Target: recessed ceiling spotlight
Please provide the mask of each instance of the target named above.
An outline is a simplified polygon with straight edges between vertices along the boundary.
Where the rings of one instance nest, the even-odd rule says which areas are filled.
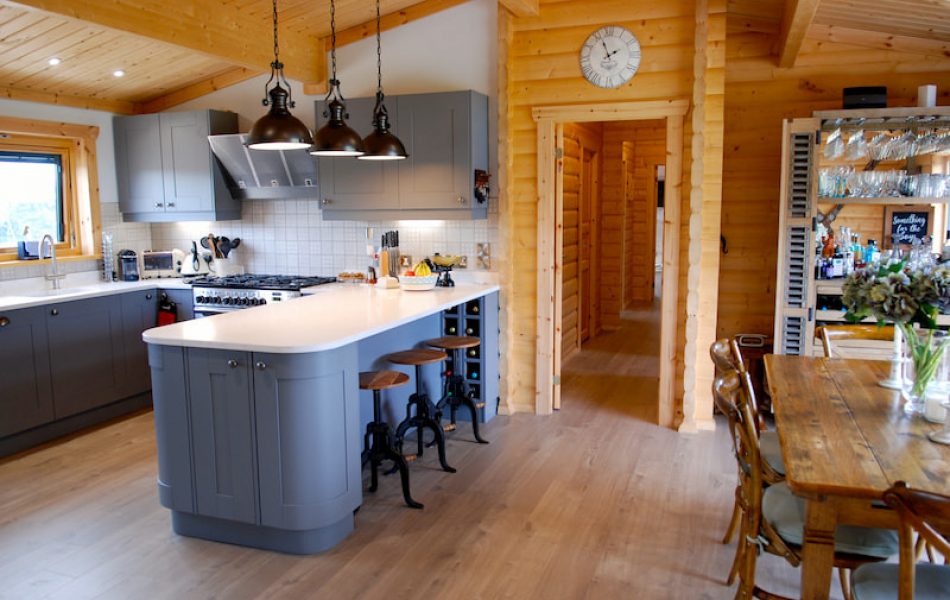
[[[48,59],[48,64],[51,66],[56,66],[60,64],[61,63],[61,59],[57,57],[52,57]]]
[[[124,76],[125,75],[125,71],[120,69],[113,72],[113,76],[119,78]]]

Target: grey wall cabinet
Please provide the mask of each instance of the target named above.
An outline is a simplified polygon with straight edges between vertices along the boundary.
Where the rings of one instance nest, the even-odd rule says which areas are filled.
[[[394,161],[370,161],[336,157],[338,158],[318,158],[318,183],[325,215],[335,214],[340,211],[399,210],[399,193],[398,168]],[[359,98],[346,101],[349,115],[348,124],[364,136],[372,130],[373,109],[375,105],[375,98]],[[319,128],[326,120],[323,114],[325,102],[317,102],[317,123]],[[394,110],[390,110],[390,117],[395,123],[396,115]],[[392,107],[396,105],[393,101],[388,103]]]
[[[188,374],[192,429],[190,442],[194,453],[194,474],[197,514],[248,523],[256,523],[258,519],[257,488],[252,380],[250,367],[251,355],[246,353],[190,349],[188,353]]]
[[[207,135],[236,133],[238,128],[237,114],[231,112],[204,110],[117,117],[113,118],[117,177],[120,209],[125,221],[161,222],[195,220],[227,220],[240,218],[240,202],[233,199],[229,191],[221,168],[211,151]]]
[[[46,319],[45,311],[40,308],[28,308],[0,313],[0,364],[4,365],[0,371],[0,437],[31,428],[53,419],[52,389],[50,385]]]
[[[488,97],[472,91],[442,93],[390,96],[387,101],[394,130],[406,147],[409,157],[401,161],[363,161],[345,158],[322,158],[318,160],[320,196],[326,220],[375,219],[487,219],[487,203],[478,202],[474,193],[476,169],[488,171]],[[363,136],[371,131],[371,115],[374,99],[363,98],[347,101],[351,117],[347,122]],[[323,102],[317,102],[317,122],[322,123]]]
[[[121,301],[118,295],[53,304],[46,307],[49,345],[50,368],[53,392],[55,418],[61,418],[82,412],[115,401],[124,368],[121,357],[124,350],[121,317]]]

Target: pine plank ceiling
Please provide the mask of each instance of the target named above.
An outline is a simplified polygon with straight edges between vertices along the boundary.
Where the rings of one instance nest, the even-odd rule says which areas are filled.
[[[128,113],[158,111],[266,71],[271,58],[271,0],[103,0],[0,0],[0,96]],[[943,0],[728,0],[729,33],[755,32],[776,38],[776,58],[783,67],[793,61],[805,37],[880,47],[897,47],[927,54],[950,55],[950,2]],[[330,32],[328,0],[279,0],[281,52],[290,76],[309,83],[308,91],[317,90],[326,79],[326,55],[322,52]],[[375,4],[370,0],[336,0],[336,19],[341,45],[374,34]],[[384,28],[391,28],[461,3],[467,0],[381,0]],[[515,11],[537,9],[536,0],[499,0]],[[112,76],[117,69],[126,72],[122,78]],[[55,57],[62,62],[54,66],[47,61]]]

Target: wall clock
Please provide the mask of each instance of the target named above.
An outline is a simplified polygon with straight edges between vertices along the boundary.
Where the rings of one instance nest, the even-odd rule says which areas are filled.
[[[641,61],[641,50],[639,42],[633,33],[621,26],[609,25],[594,31],[586,40],[580,51],[580,67],[585,78],[593,85],[604,88],[617,88],[629,81],[637,71]]]

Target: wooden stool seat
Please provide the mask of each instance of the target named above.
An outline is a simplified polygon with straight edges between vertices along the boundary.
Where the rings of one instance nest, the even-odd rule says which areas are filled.
[[[379,391],[404,385],[409,382],[409,376],[404,373],[396,371],[384,370],[380,371],[361,372],[359,375],[359,389]]]
[[[446,360],[449,356],[444,352],[439,350],[429,349],[410,349],[389,354],[383,357],[383,359],[395,364],[418,366],[440,362]]]
[[[426,345],[447,350],[456,350],[480,346],[480,338],[467,336],[447,336],[439,338],[427,340],[424,342]]]

